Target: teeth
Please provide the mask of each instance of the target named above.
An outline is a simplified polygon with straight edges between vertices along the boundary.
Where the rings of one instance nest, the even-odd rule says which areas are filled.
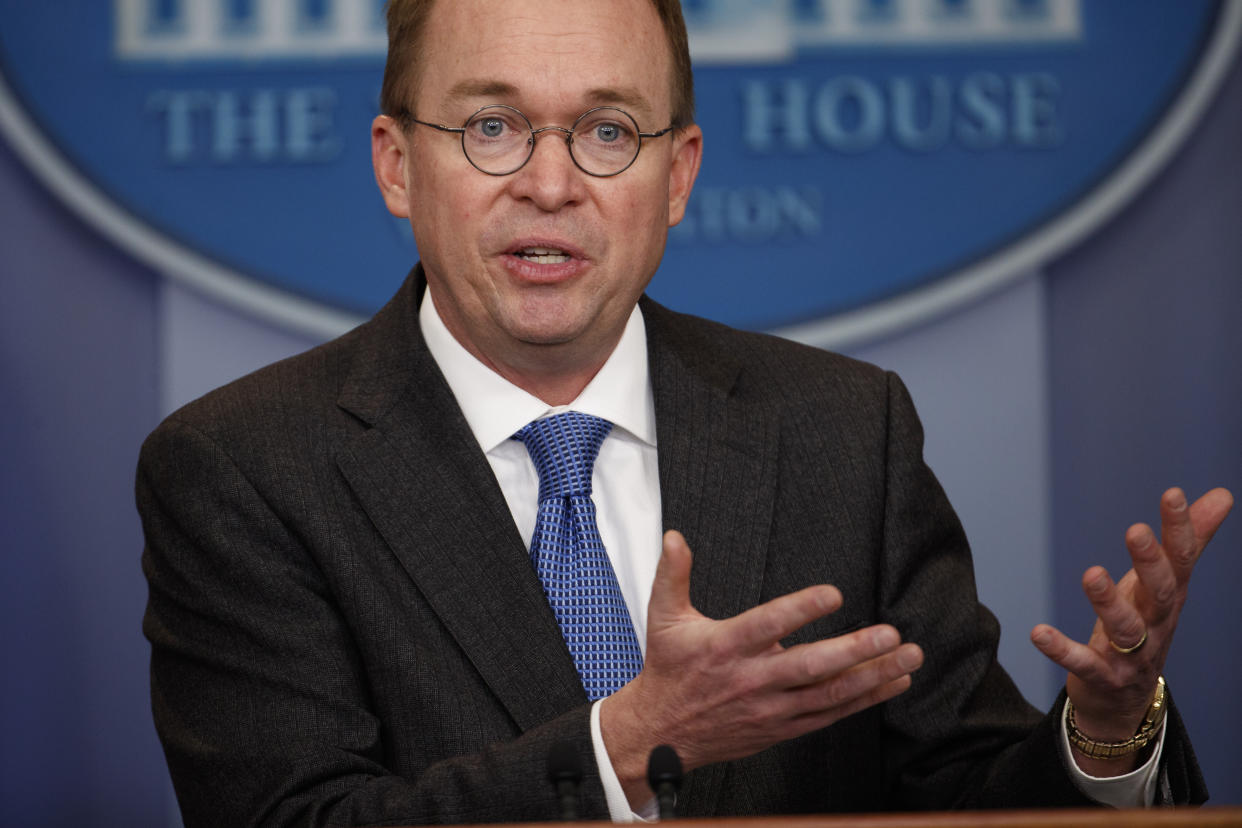
[[[540,247],[530,247],[520,251],[518,255],[527,260],[535,263],[544,264],[557,264],[567,262],[571,257],[563,251],[554,248]]]

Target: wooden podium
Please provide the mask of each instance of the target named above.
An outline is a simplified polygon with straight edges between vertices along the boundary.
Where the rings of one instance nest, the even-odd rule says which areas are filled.
[[[1006,811],[980,811],[818,816],[781,816],[754,818],[693,819],[676,820],[673,824],[687,828],[1205,828],[1242,828],[1242,807],[1205,808],[1109,809],[1061,809]],[[551,824],[570,828],[598,828],[602,822],[525,823],[526,828],[548,828]]]

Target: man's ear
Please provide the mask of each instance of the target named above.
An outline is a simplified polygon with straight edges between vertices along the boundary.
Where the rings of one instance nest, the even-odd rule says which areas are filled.
[[[673,161],[670,169],[669,192],[669,227],[677,225],[684,217],[686,205],[696,180],[702,157],[702,130],[693,124],[687,127],[676,130],[673,135]]]
[[[377,183],[390,213],[399,218],[410,218],[410,195],[405,174],[408,147],[405,132],[394,119],[386,115],[380,115],[374,119],[371,132],[372,157],[373,167]]]

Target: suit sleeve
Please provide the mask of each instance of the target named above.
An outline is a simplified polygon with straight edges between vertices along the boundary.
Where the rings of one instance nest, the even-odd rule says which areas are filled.
[[[905,808],[927,808],[1084,806],[1094,804],[1073,783],[1057,745],[1064,692],[1045,716],[1030,708],[995,658],[1000,628],[994,616],[977,601],[970,553],[963,530],[944,493],[922,457],[923,432],[906,388],[890,373],[888,387],[887,471],[883,555],[878,599],[882,616],[925,649],[925,666],[915,675],[913,689],[884,707],[889,742],[886,755],[892,796]],[[1171,709],[1161,769],[1160,802],[1171,804],[1199,803],[1207,799],[1203,781],[1179,717]]]
[[[150,588],[143,629],[152,644],[151,679],[153,713],[186,825],[270,826],[399,824],[554,819],[556,805],[546,779],[546,756],[555,740],[574,742],[589,771],[583,785],[583,816],[606,817],[604,795],[590,758],[589,708],[586,704],[542,725],[471,753],[437,760],[415,778],[396,775],[386,764],[385,723],[373,707],[361,654],[324,578],[305,548],[298,529],[285,523],[222,447],[195,428],[169,420],[146,441],[138,466],[137,499],[147,540],[142,563]]]

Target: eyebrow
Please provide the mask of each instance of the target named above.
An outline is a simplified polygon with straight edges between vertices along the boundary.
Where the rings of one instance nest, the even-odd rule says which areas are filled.
[[[512,98],[518,94],[517,88],[512,85],[502,81],[485,79],[469,79],[456,83],[448,93],[448,100],[458,100],[474,98]]]
[[[652,108],[646,97],[634,87],[603,87],[590,90],[586,96],[587,100],[596,105],[620,105],[625,109],[637,110],[639,114],[648,115],[652,114]]]
[[[506,100],[511,101],[521,95],[517,87],[504,81],[492,79],[466,79],[455,84],[448,93],[448,100],[455,101],[477,99]],[[614,105],[633,110],[642,115],[651,115],[652,108],[647,98],[636,87],[598,87],[587,91],[584,97],[589,106]]]

